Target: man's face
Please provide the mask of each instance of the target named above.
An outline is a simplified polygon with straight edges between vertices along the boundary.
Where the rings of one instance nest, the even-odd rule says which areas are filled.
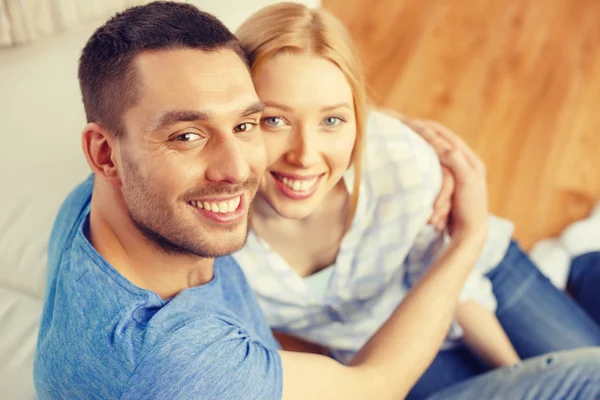
[[[134,62],[139,82],[140,94],[138,104],[124,113],[123,120],[125,131],[123,137],[116,141],[116,160],[121,178],[123,196],[134,223],[146,236],[167,251],[209,257],[228,254],[241,248],[247,236],[249,206],[266,166],[265,149],[259,125],[262,108],[254,88],[249,72],[240,58],[231,49],[210,53],[192,49],[177,49],[142,53]]]

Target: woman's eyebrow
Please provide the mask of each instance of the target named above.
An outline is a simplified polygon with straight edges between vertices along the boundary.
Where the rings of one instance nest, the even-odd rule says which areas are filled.
[[[265,103],[264,103],[266,107],[269,107],[281,109],[281,110],[291,112],[292,110],[293,109],[289,107],[279,103],[271,101],[265,101]]]
[[[352,109],[351,105],[348,103],[338,103],[340,104],[336,104],[328,106],[321,108],[321,111],[329,111],[335,109],[341,108],[345,108]]]

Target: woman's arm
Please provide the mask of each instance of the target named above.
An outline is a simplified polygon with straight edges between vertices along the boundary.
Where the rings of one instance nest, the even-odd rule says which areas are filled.
[[[456,178],[456,191],[453,198],[452,221],[449,228],[453,240],[448,248],[412,289],[388,320],[358,353],[349,368],[325,357],[281,351],[283,370],[283,399],[328,399],[332,398],[359,399],[369,398],[386,399],[403,398],[429,365],[437,353],[455,315],[458,297],[464,283],[481,251],[487,230],[487,200],[485,178],[485,169],[481,161],[466,147],[459,147],[460,151],[455,150],[441,156],[441,162],[451,168]]]
[[[283,400],[312,399],[397,399],[404,398],[435,357],[445,337],[455,313],[459,292],[481,248],[482,239],[476,239],[480,234],[453,242],[444,254],[411,291],[388,320],[359,352],[348,368],[328,358],[312,354],[281,352],[283,371]]]
[[[494,313],[475,301],[469,300],[459,305],[457,309],[457,319],[464,332],[464,340],[471,349],[492,366],[497,367],[511,365],[520,361],[519,357],[499,322]],[[408,118],[400,114],[396,114],[398,118],[428,142],[435,150],[439,154],[454,147],[454,143],[458,140],[458,136],[449,129],[438,123],[431,121]],[[445,208],[450,206],[448,198],[454,189],[452,180],[445,176],[440,193],[437,200],[431,223],[438,227],[443,226]],[[448,169],[444,168],[444,175],[450,174]]]
[[[456,318],[464,333],[463,339],[468,346],[472,350],[492,367],[500,367],[512,365],[519,362],[520,358],[509,339],[497,318],[493,313],[475,301],[470,300],[458,305],[457,309]]]

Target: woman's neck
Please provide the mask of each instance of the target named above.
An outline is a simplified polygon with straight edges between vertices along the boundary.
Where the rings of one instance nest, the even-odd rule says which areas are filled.
[[[349,195],[343,180],[325,197],[323,202],[309,215],[301,219],[286,218],[279,215],[262,196],[257,195],[252,205],[251,224],[254,231],[275,251],[280,254],[293,269],[301,276],[306,276],[316,272],[334,262],[337,255],[342,238],[345,231],[349,200]]]
[[[276,229],[278,233],[282,234],[289,230],[295,233],[299,230],[314,227],[324,227],[326,223],[332,220],[342,220],[346,217],[349,200],[349,193],[342,179],[326,196],[321,204],[309,215],[303,218],[288,218],[280,216],[259,192],[252,203],[251,224],[253,226],[269,227],[269,229]]]

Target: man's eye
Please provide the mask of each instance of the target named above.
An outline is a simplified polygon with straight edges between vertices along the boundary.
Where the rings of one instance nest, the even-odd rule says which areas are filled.
[[[262,119],[262,122],[266,125],[270,127],[276,127],[281,126],[284,124],[284,120],[282,118],[278,117],[267,117]]]
[[[201,139],[201,136],[195,133],[185,133],[176,137],[175,140],[183,142],[189,142]]]
[[[234,129],[234,132],[238,133],[243,132],[247,132],[251,131],[255,128],[256,124],[254,123],[245,123],[237,125]]]

